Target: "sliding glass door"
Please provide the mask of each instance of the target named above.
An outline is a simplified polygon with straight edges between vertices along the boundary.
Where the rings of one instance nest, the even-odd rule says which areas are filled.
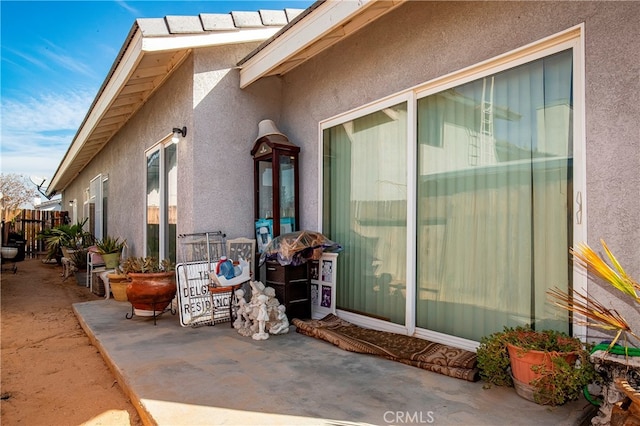
[[[417,263],[416,326],[473,340],[508,326],[529,324],[568,331],[568,317],[553,311],[546,301],[546,290],[552,287],[567,289],[570,273],[568,249],[571,240],[572,124],[572,51],[566,51],[524,65],[419,99],[417,109],[418,132]]]
[[[453,83],[408,93],[391,105],[380,103],[323,124],[323,233],[345,246],[338,260],[337,309],[403,326],[410,334],[452,336],[472,342],[507,326],[530,325],[570,332],[568,314],[547,302],[546,291],[554,287],[566,290],[571,286],[572,273],[568,250],[573,240],[573,228],[574,50],[565,48],[495,72]]]
[[[325,130],[323,171],[325,180],[323,202],[324,214],[323,231],[342,244],[345,248],[338,258],[338,282],[343,283],[338,290],[336,303],[339,309],[369,316],[400,324],[405,323],[407,178],[406,174],[407,104],[393,105]]]

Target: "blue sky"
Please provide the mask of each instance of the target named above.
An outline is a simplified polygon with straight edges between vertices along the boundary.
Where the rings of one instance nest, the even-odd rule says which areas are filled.
[[[50,180],[71,142],[79,126],[121,47],[136,18],[163,17],[167,15],[196,15],[200,13],[228,13],[232,11],[256,11],[261,9],[282,10],[286,8],[305,9],[315,1],[278,1],[272,0],[250,1],[12,1],[0,0],[1,32],[0,99],[1,103],[0,124],[0,172],[45,177]]]

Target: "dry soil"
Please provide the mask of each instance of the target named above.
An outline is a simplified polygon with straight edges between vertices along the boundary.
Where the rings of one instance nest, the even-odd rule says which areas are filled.
[[[75,277],[61,278],[62,268],[54,264],[46,264],[37,258],[14,263],[18,270],[14,274],[10,263],[2,264],[0,283],[1,321],[1,396],[0,425],[142,425],[141,420],[132,404],[120,387],[98,351],[89,341],[72,310],[72,303],[98,299],[88,288],[78,285]]]

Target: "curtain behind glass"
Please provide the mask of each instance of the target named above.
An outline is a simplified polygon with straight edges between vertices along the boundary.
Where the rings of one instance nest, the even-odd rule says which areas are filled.
[[[172,262],[176,262],[177,226],[177,144],[168,144],[165,149],[165,163],[164,172],[166,176],[166,197],[165,195],[166,213],[165,245],[163,258],[169,258]]]
[[[404,103],[328,129],[324,130],[323,197],[323,232],[331,239],[343,245],[344,249],[338,258],[336,302],[338,308],[402,324],[405,322],[406,258],[406,213],[407,198],[406,183],[407,109]]]
[[[159,248],[160,235],[160,152],[159,150],[152,153],[147,156],[146,203],[147,211],[146,218],[147,222],[146,239],[146,256],[152,256],[159,259],[160,247]]]
[[[418,100],[418,173],[417,276],[416,325],[420,327],[477,341],[483,336],[510,326],[529,324],[539,327],[568,331],[568,316],[546,303],[545,290],[556,286],[566,290],[569,285],[570,198],[571,194],[572,54],[567,51]]]
[[[102,201],[102,176],[99,175],[90,181],[89,196],[89,232],[97,239],[103,239],[103,224]]]

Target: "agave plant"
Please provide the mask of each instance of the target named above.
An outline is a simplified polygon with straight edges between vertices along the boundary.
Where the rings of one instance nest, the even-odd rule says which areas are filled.
[[[98,250],[98,253],[102,254],[106,254],[121,253],[123,248],[126,244],[126,239],[121,242],[119,237],[115,238],[107,235],[107,236],[100,240],[96,241],[96,246]]]
[[[126,259],[122,266],[123,273],[148,273],[169,272],[175,270],[175,265],[168,259],[164,259],[161,261],[154,257],[135,257],[133,256]]]
[[[640,341],[640,337],[632,330],[628,322],[614,309],[608,308],[589,294],[584,294],[574,289],[571,294],[557,288],[549,290],[547,294],[553,299],[553,304],[585,318],[584,320],[577,319],[581,324],[609,331],[615,332],[615,336],[609,346],[609,351],[621,337],[629,335]],[[586,271],[588,277],[593,280],[602,280],[619,291],[633,298],[636,303],[640,304],[640,284],[628,275],[603,240],[600,240],[611,265],[607,262],[585,243],[579,243],[575,249],[570,249],[575,264]]]

